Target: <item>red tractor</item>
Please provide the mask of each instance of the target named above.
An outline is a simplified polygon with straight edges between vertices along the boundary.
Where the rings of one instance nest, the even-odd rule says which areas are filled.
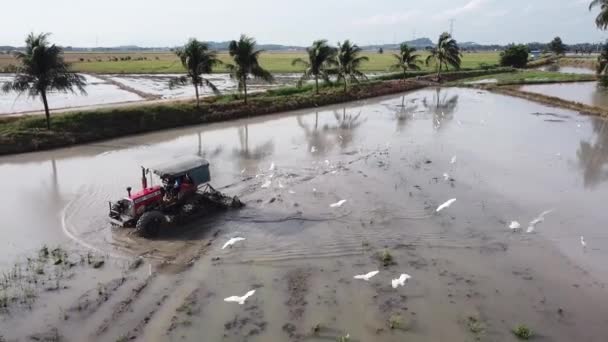
[[[196,217],[211,208],[226,207],[239,207],[243,205],[237,197],[229,198],[220,193],[208,184],[210,180],[209,163],[205,159],[198,157],[178,158],[169,163],[150,168],[142,168],[142,190],[132,193],[131,187],[127,187],[127,196],[120,200],[109,203],[109,215],[111,223],[116,226],[125,227],[135,227],[138,235],[150,237],[158,234],[161,227],[167,223],[181,223],[183,219]],[[148,173],[152,184],[154,174],[160,178],[161,184],[148,186]]]

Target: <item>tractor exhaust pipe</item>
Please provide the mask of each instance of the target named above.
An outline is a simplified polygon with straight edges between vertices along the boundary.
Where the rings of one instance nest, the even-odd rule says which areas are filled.
[[[132,188],[131,187],[127,187],[126,189],[129,197],[131,197],[131,192]]]
[[[144,167],[142,167],[142,180],[141,178],[142,184],[142,189],[146,189],[147,188],[147,184],[146,171]]]

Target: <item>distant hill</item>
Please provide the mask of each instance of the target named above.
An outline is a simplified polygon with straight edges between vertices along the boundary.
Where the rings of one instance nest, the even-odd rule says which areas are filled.
[[[433,47],[434,43],[428,38],[419,38],[414,40],[404,42],[410,46],[410,47],[414,47],[418,49],[423,49],[429,47]],[[401,43],[395,43],[393,44],[381,44],[369,45],[361,46],[362,49],[367,50],[377,50],[381,48],[385,50],[398,50]]]

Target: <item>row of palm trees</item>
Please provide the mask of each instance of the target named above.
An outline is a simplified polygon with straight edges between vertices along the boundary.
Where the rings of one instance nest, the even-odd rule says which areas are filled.
[[[223,63],[218,57],[217,51],[211,50],[208,44],[192,38],[181,48],[175,52],[186,71],[185,75],[171,79],[168,86],[173,87],[190,83],[195,87],[196,105],[200,106],[199,88],[207,85],[214,93],[219,94],[217,87],[203,75],[212,73],[215,68],[222,65],[229,71],[231,78],[237,82],[239,92],[244,93],[244,103],[248,101],[247,83],[249,79],[254,78],[269,82],[273,81],[273,75],[260,65],[259,58],[263,50],[257,49],[257,44],[254,38],[242,34],[240,39],[231,41],[228,50],[232,63]],[[50,115],[47,97],[49,91],[86,93],[84,88],[86,84],[84,77],[69,70],[69,64],[64,61],[62,49],[49,43],[47,33],[36,35],[32,33],[26,38],[26,51],[17,53],[16,57],[22,64],[13,80],[3,84],[1,90],[5,92],[27,93],[31,97],[41,97],[45,111],[47,128],[50,129]],[[369,58],[361,55],[362,49],[348,39],[333,47],[328,44],[327,40],[318,40],[306,49],[307,58],[297,58],[292,61],[292,65],[302,65],[305,69],[297,85],[302,86],[305,82],[314,79],[316,95],[319,93],[319,79],[329,84],[332,77],[347,90],[350,84],[368,80],[360,68]],[[438,43],[426,60],[427,66],[433,61],[437,66],[437,76],[449,67],[459,69],[461,61],[460,50],[455,40],[446,32],[440,36]],[[403,43],[398,53],[394,55],[395,62],[390,69],[402,71],[405,80],[408,70],[419,70],[421,62],[414,49]]]
[[[361,70],[362,62],[367,62],[370,58],[361,55],[363,49],[349,40],[337,43],[337,47],[330,46],[326,40],[316,40],[306,50],[307,58],[295,58],[291,64],[304,67],[304,72],[297,84],[300,88],[307,81],[314,80],[316,94],[319,94],[319,80],[331,84],[331,76],[335,77],[337,83],[343,84],[345,92],[349,84],[358,83],[362,80],[367,80],[366,76]],[[200,103],[198,88],[207,85],[217,94],[217,88],[208,80],[201,75],[211,73],[214,67],[224,64],[217,58],[217,52],[209,49],[208,45],[195,39],[191,39],[182,49],[178,49],[176,53],[187,72],[186,76],[179,77],[170,81],[170,86],[191,82],[195,88],[197,107]],[[237,81],[239,91],[244,93],[244,102],[247,103],[247,81],[252,77],[269,82],[273,82],[273,76],[259,64],[259,57],[263,50],[256,49],[256,40],[243,34],[238,41],[232,41],[229,45],[229,53],[235,64],[225,64],[232,78]],[[426,60],[426,64],[436,63],[437,69],[437,77],[440,78],[441,71],[446,70],[450,67],[457,69],[461,66],[461,54],[458,44],[449,33],[443,33],[439,38],[437,46],[433,48]],[[407,79],[407,72],[411,70],[420,70],[420,56],[415,53],[416,49],[402,42],[399,53],[393,55],[396,63],[391,66],[391,70],[399,70],[403,72],[403,77]]]

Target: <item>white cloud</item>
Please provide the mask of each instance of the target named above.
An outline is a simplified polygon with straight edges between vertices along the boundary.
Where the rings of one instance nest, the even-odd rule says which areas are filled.
[[[421,12],[417,10],[410,10],[412,11],[398,12],[399,13],[381,14],[375,15],[355,21],[355,25],[366,26],[372,26],[391,25],[405,23],[411,21],[415,18],[419,16]]]
[[[465,14],[471,13],[476,11],[483,7],[490,0],[471,0],[467,2],[467,3],[460,7],[454,8],[449,9],[439,13],[432,18],[438,20],[442,20],[456,17]]]

